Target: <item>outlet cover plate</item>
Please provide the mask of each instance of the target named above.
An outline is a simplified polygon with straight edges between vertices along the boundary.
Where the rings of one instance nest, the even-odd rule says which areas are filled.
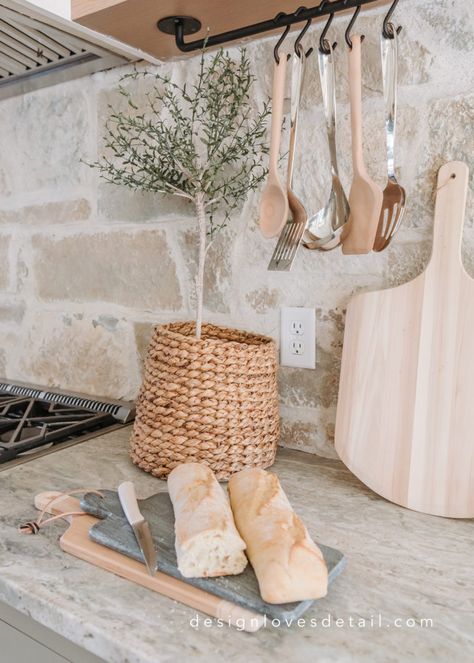
[[[316,317],[314,308],[296,307],[282,307],[281,312],[280,357],[280,364],[283,366],[314,369],[316,368]],[[295,352],[295,346],[299,348]]]

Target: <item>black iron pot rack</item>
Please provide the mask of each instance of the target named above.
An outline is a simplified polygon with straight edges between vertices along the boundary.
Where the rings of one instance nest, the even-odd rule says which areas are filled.
[[[203,39],[185,42],[184,37],[197,32],[201,29],[201,23],[198,19],[187,16],[172,16],[161,19],[157,24],[159,30],[167,34],[174,35],[177,48],[181,51],[186,53],[250,37],[305,21],[310,23],[313,19],[328,15],[333,16],[339,12],[372,4],[377,0],[322,0],[318,6],[311,8],[301,7],[291,14],[280,13],[272,19],[239,28],[215,35],[210,35]],[[399,0],[395,0],[385,18],[383,24],[383,31],[386,38],[391,38],[393,26],[388,22]]]

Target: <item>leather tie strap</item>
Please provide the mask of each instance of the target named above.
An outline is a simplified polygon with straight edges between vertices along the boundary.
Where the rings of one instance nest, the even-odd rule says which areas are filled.
[[[77,494],[92,493],[104,499],[104,495],[99,491],[92,489],[75,489],[77,490],[63,492],[53,498],[45,505],[36,521],[29,521],[19,526],[19,532],[26,534],[38,534],[41,528],[50,523],[56,520],[70,516],[78,516],[89,515],[82,511],[73,511],[56,515],[46,519],[44,517],[51,505],[59,499]]]

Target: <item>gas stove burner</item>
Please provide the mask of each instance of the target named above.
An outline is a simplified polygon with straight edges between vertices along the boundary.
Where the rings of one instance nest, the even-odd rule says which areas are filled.
[[[87,439],[107,429],[115,428],[134,419],[134,404],[119,402],[94,400],[84,396],[56,391],[50,391],[22,384],[0,382],[0,465],[16,459],[26,460],[48,451],[57,445],[68,446],[73,443]]]

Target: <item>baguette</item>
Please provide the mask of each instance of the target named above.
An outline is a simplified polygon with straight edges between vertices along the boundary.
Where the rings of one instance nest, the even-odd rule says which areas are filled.
[[[260,469],[246,469],[232,476],[229,482],[229,490],[231,505],[237,527],[247,546],[246,552],[257,578],[262,599],[268,603],[275,604],[316,599],[326,596],[328,583],[328,572],[322,553],[310,537],[304,524],[294,512],[280,484],[277,476]]]
[[[247,565],[247,559],[244,552],[245,545],[235,526],[231,509],[226,495],[209,467],[198,463],[185,463],[174,468],[168,477],[168,488],[175,515],[175,546],[179,570],[184,577],[211,577],[241,573]]]

